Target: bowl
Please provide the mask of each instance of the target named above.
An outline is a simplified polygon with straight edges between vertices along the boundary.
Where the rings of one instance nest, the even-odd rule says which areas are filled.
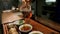
[[[32,25],[28,24],[24,24],[20,26],[19,29],[21,32],[28,32],[32,30]]]
[[[42,32],[38,31],[33,31],[28,34],[44,34]]]

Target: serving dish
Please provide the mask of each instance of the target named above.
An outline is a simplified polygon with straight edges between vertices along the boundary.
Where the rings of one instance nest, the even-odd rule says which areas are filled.
[[[44,34],[42,32],[38,31],[33,31],[28,34]]]
[[[22,32],[27,32],[31,31],[33,27],[31,26],[33,25],[28,24],[24,24],[20,26],[19,25],[19,30]]]

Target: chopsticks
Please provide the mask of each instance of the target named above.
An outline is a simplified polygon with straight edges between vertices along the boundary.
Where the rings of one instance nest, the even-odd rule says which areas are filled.
[[[6,27],[4,23],[3,26],[4,34],[8,34],[6,32]]]
[[[6,27],[6,33],[9,34],[7,24],[5,25]]]
[[[9,34],[7,26],[7,24],[3,24],[3,26],[4,34]]]

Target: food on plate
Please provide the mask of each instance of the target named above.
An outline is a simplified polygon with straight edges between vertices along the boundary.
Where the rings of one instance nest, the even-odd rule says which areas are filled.
[[[17,30],[15,29],[17,28],[10,28],[9,33],[10,34],[18,34]]]
[[[19,24],[21,25],[22,24],[26,22],[23,20],[19,20]]]
[[[41,34],[39,33],[31,33],[34,34]]]
[[[30,27],[28,26],[23,26],[21,29],[21,30],[26,31],[30,29]]]
[[[32,33],[35,34],[40,34],[38,33]]]
[[[44,34],[42,32],[38,31],[33,31],[28,34]]]
[[[14,24],[10,23],[9,23],[8,26],[8,28],[18,27]]]
[[[32,26],[29,24],[24,24],[20,26],[19,29],[20,31],[24,32],[28,32],[32,30]]]

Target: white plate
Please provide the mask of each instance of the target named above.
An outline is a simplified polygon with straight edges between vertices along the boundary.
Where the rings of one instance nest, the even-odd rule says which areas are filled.
[[[28,34],[31,34],[35,33],[44,34],[42,32],[38,31],[33,31]]]
[[[20,26],[19,29],[21,32],[28,32],[32,30],[32,26],[29,24],[24,24]],[[24,26],[28,26],[31,27],[30,30],[24,31],[20,29]]]
[[[11,12],[13,10],[5,10],[2,12]]]

